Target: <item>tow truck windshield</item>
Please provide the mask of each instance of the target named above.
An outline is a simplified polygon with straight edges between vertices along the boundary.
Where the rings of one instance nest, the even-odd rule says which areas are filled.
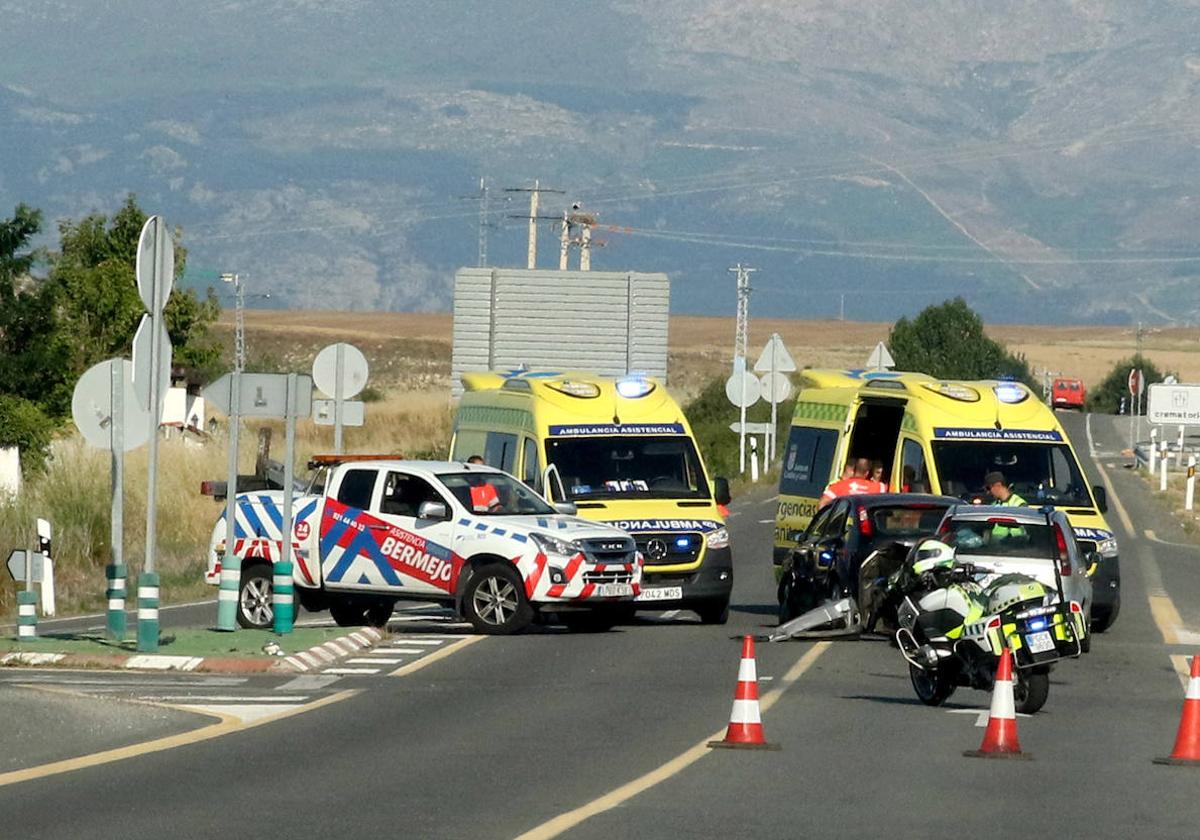
[[[1011,489],[1032,506],[1047,504],[1056,506],[1095,507],[1070,445],[1021,442],[939,441],[932,444],[933,457],[944,493],[970,501],[989,501],[988,491],[983,486],[983,479],[988,472],[999,471],[1003,473]]]
[[[446,487],[467,509],[477,515],[550,515],[558,512],[531,489],[514,478],[502,472],[481,472],[443,473],[437,476]],[[481,498],[488,501],[484,504],[480,504]]]
[[[667,498],[674,499],[709,499],[710,491],[692,440],[684,436],[605,436],[549,440],[546,445],[548,462],[554,465],[562,479],[562,485],[569,499]]]

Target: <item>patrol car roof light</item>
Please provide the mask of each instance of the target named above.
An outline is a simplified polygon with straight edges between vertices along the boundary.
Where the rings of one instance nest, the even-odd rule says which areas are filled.
[[[640,376],[628,376],[617,380],[616,385],[617,393],[622,397],[629,399],[634,399],[646,396],[654,389],[654,384]]]

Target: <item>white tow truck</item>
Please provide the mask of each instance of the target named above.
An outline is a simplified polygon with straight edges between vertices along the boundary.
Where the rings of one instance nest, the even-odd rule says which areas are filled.
[[[553,506],[511,475],[484,465],[390,459],[320,456],[309,463],[316,470],[306,492],[294,492],[292,538],[295,591],[300,602],[309,612],[328,608],[338,625],[385,624],[398,600],[432,601],[452,606],[482,634],[511,634],[550,616],[574,629],[599,630],[611,628],[640,592],[643,559],[632,537],[619,529],[574,517],[572,505]],[[269,627],[272,623],[271,580],[282,546],[283,490],[238,493],[233,549],[242,562],[237,617],[243,627]],[[223,514],[214,526],[205,580],[218,584],[227,528]]]

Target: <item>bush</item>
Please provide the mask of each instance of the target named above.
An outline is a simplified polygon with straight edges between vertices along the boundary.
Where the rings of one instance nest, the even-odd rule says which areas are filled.
[[[0,394],[0,448],[17,447],[21,454],[22,472],[28,475],[40,471],[44,466],[55,425],[34,403],[17,396]]]
[[[740,410],[730,403],[725,394],[725,379],[714,379],[706,385],[696,397],[683,408],[710,475],[737,478],[739,464],[738,435],[729,428],[730,424],[739,421]],[[778,440],[785,443],[795,404],[794,397],[779,404],[777,411]],[[747,422],[770,422],[770,404],[761,400],[747,409]],[[776,449],[781,453],[783,449],[782,442]],[[770,465],[764,465],[763,473],[769,470]]]
[[[1141,369],[1147,385],[1161,382],[1169,374],[1159,370],[1153,362],[1139,354],[1118,361],[1098,386],[1089,389],[1086,405],[1088,411],[1100,413],[1118,413],[1123,399],[1128,407],[1129,401],[1128,379],[1131,369]],[[1138,414],[1145,414],[1146,407],[1144,401],[1137,408]]]

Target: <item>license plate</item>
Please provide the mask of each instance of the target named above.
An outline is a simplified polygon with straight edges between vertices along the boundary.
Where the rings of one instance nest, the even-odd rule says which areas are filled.
[[[674,587],[661,587],[643,588],[635,600],[641,602],[671,600],[678,600],[682,598],[682,587],[676,586]]]
[[[603,583],[597,585],[594,594],[600,597],[612,597],[629,596],[633,594],[633,588],[632,584],[624,583]]]
[[[1035,654],[1054,650],[1055,646],[1054,641],[1049,631],[1042,631],[1026,635],[1025,640],[1030,652]]]

